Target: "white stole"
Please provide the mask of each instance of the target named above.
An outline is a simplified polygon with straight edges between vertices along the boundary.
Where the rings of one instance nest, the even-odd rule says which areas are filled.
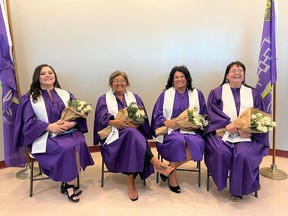
[[[106,103],[108,110],[108,112],[114,116],[114,117],[117,115],[118,111],[118,105],[117,100],[114,94],[112,93],[115,91],[111,90],[106,93]],[[112,129],[105,141],[104,144],[108,144],[107,145],[113,142],[119,138],[119,132],[117,128],[113,126],[110,128]],[[137,103],[136,100],[136,99],[133,93],[127,90],[126,91],[124,94],[124,96],[127,106],[128,106],[133,102]]]
[[[163,109],[163,116],[167,119],[171,119],[173,108],[175,96],[175,89],[174,87],[170,87],[170,88],[166,90],[164,94]],[[200,110],[198,92],[195,88],[193,91],[189,90],[188,89],[189,107],[196,107],[198,114]],[[155,139],[157,142],[162,143],[163,143],[164,135],[158,135]],[[173,130],[172,128],[168,128],[168,134],[170,134]],[[187,132],[182,130],[182,133],[187,133]]]
[[[230,117],[231,122],[233,122],[237,117],[237,112],[235,102],[230,85],[227,83],[223,85],[222,86],[222,95],[223,107],[223,111],[226,115]],[[240,89],[240,109],[239,114],[240,114],[246,110],[251,107],[253,107],[253,97],[251,88],[242,85]],[[251,139],[249,138],[243,138],[241,137],[237,134],[231,135],[226,131],[222,139],[224,141],[228,141],[233,143],[238,142],[251,141]]]
[[[42,94],[40,94],[36,103],[33,102],[32,96],[30,96],[30,102],[32,106],[32,108],[37,118],[38,119],[45,122],[49,123],[48,118],[47,112]],[[49,131],[46,132],[35,140],[32,144],[32,148],[31,152],[32,154],[39,153],[45,153],[46,151],[47,140],[49,133]],[[66,108],[68,106],[68,102],[70,98],[70,93],[66,91],[59,88],[54,88],[56,92],[59,96],[65,105]]]

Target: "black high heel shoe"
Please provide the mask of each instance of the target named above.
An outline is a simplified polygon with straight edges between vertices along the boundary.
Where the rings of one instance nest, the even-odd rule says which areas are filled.
[[[66,193],[65,188],[65,184],[66,183],[62,182],[60,187],[60,191],[63,195],[64,194]],[[77,190],[79,190],[80,187],[76,186],[75,187],[75,194],[78,196],[82,194],[82,190],[81,189],[78,193]]]
[[[176,169],[175,167],[170,173],[168,176],[165,175],[161,173],[160,175],[160,179],[161,178],[163,182],[166,182],[169,177]]]
[[[181,189],[179,185],[175,186],[170,185],[169,181],[168,183],[169,187],[172,192],[176,193],[180,193],[181,191]]]
[[[78,196],[75,192],[75,187],[74,185],[70,185],[66,183],[62,182],[61,186],[61,190],[60,188],[62,194],[65,194],[66,193],[68,197],[69,200],[76,203],[79,202],[80,199],[73,199]],[[68,190],[69,188],[73,188],[73,194],[72,194],[69,196]]]
[[[168,178],[168,177],[163,174],[160,174],[160,178],[161,178],[163,182],[166,182]]]

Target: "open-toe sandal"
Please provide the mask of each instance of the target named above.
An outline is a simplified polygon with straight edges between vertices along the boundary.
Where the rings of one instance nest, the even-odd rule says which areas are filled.
[[[80,187],[76,186],[75,187],[75,194],[78,196],[82,194],[82,189]],[[66,183],[62,182],[60,188],[60,192],[63,194],[67,193],[66,192],[65,188],[65,184]]]
[[[66,183],[65,183],[61,185],[61,194],[63,190],[65,194],[66,193],[69,200],[76,203],[79,202],[80,199],[73,199],[79,195],[75,193],[75,187],[74,185],[70,185]],[[68,190],[69,188],[73,188],[73,194],[72,194],[69,196]]]
[[[82,189],[80,187],[76,186],[75,187],[75,194],[78,196],[82,194]]]
[[[238,202],[243,200],[243,196],[233,195],[231,195],[231,200],[235,202]]]

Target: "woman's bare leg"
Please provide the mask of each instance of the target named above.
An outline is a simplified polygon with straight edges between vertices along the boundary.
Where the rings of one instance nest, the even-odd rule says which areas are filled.
[[[135,184],[134,175],[135,174],[131,174],[129,175],[128,176],[127,184],[128,188],[128,194],[129,198],[133,201],[136,201],[138,199],[138,195]]]
[[[184,164],[192,159],[190,152],[187,146],[186,148],[186,160],[181,162],[169,162],[169,166],[173,167],[174,169],[175,167],[175,171],[169,176],[169,183],[171,186],[175,186],[179,185],[178,183],[177,176],[177,172],[176,172],[178,167]]]
[[[79,170],[79,176],[80,174],[81,167],[80,164],[80,158],[79,154],[75,149],[75,156],[77,168],[78,172]],[[79,184],[78,186],[76,181],[75,186],[77,187],[75,191],[76,194],[82,193],[82,189],[81,189]]]

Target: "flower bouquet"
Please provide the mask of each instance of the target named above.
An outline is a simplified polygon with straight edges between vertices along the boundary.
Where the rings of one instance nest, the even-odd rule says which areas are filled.
[[[276,122],[272,120],[272,115],[269,114],[257,109],[253,108],[249,108],[244,112],[236,119],[233,122],[237,128],[239,130],[246,133],[266,133],[273,130],[273,127],[276,127]]]
[[[272,131],[275,126],[276,128],[276,122],[272,120],[272,116],[269,114],[260,110],[251,107],[239,115],[240,116],[233,121],[233,122],[237,128],[239,130],[245,133],[267,133],[268,131]],[[225,128],[223,128],[216,130],[217,137],[218,136],[222,138],[226,131]]]
[[[128,107],[123,109],[119,110],[115,117],[115,120],[120,120],[128,122],[137,125],[142,124],[146,121],[145,120],[147,117],[143,108],[138,107],[136,103],[135,102],[131,102]],[[100,137],[101,140],[107,138],[110,133],[113,127],[109,126],[97,132]]]
[[[92,111],[92,107],[84,101],[81,101],[77,99],[73,99],[68,101],[68,107],[67,107],[62,111],[61,116],[59,121],[63,120],[66,121],[71,121],[81,117],[84,118],[86,118],[88,114],[88,113]],[[72,128],[63,133],[64,135],[73,131],[73,128]],[[51,136],[54,137],[58,135],[56,133],[52,133]]]
[[[175,122],[176,122],[180,129],[187,130],[195,130],[199,129],[204,130],[204,126],[205,128],[208,124],[208,121],[200,114],[197,112],[197,108],[195,106],[194,108],[190,107],[189,108],[183,111],[178,117],[174,118]],[[164,126],[157,128],[155,131],[156,136],[161,135],[168,134],[168,127]]]
[[[62,111],[61,116],[61,120],[71,121],[81,117],[84,118],[86,118],[88,114],[88,113],[92,111],[92,107],[84,101],[81,101],[77,99],[73,99],[68,101],[68,107],[67,107]]]

